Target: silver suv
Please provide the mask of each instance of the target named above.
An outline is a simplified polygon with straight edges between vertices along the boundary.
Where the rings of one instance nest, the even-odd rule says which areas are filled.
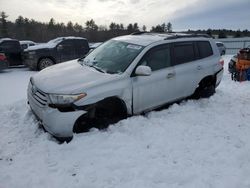
[[[75,60],[49,67],[39,72],[31,78],[28,88],[28,102],[32,110],[41,122],[45,129],[54,136],[59,139],[71,139],[74,132],[78,132],[85,131],[92,127],[103,128],[109,124],[131,115],[143,113],[161,106],[191,96],[198,97],[208,97],[214,93],[222,78],[223,72],[223,62],[220,58],[220,54],[214,40],[204,35],[190,35],[173,33],[169,34],[145,33],[133,33],[135,34],[114,38],[104,43],[90,53],[83,59]]]

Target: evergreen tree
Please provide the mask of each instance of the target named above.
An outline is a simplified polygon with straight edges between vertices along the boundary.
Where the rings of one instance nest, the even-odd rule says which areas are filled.
[[[152,27],[151,32],[163,33],[164,31],[164,27],[163,29],[162,25],[156,25],[158,26]]]
[[[130,23],[127,27],[128,34],[129,33],[133,33],[134,32],[133,27],[134,26]]]
[[[241,37],[241,31],[239,30],[238,29],[234,35],[234,38],[238,38]]]
[[[0,35],[3,37],[8,37],[8,29],[7,22],[6,18],[8,17],[5,12],[1,12],[0,23],[0,27],[1,25],[0,30]]]
[[[86,27],[86,29],[85,27],[86,31],[89,31],[87,32],[92,31],[97,31],[98,29],[98,27],[95,23],[93,19],[90,20],[85,23]]]
[[[227,36],[224,30],[221,30],[219,33],[218,38],[227,38]]]
[[[212,36],[212,30],[209,28],[206,32],[207,35]]]
[[[138,32],[139,30],[139,28],[138,23],[134,23],[133,28],[133,32]]]
[[[172,25],[169,21],[166,26],[166,32],[172,32]]]

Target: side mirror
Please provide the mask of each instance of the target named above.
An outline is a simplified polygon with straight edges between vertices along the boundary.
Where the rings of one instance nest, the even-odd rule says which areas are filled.
[[[62,50],[63,48],[63,44],[62,46],[61,44],[57,46],[57,50]]]
[[[148,66],[141,65],[137,67],[135,73],[137,76],[150,76],[152,72],[151,68]]]

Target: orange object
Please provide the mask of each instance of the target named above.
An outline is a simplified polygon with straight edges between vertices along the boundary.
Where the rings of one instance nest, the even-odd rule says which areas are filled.
[[[250,68],[250,49],[248,48],[244,48],[240,50],[238,54],[238,59],[236,63],[236,69],[240,70],[242,70],[240,71],[245,70]]]
[[[250,68],[250,60],[247,60],[239,59],[239,57],[236,63],[236,69],[239,70],[245,70]]]

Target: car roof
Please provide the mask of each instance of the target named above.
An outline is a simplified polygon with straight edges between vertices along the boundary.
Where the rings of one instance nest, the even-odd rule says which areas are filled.
[[[67,39],[81,39],[82,41],[82,39],[85,40],[86,40],[86,38],[80,37],[70,36],[66,36],[68,37],[58,37],[49,41],[49,42],[52,41],[61,41]]]
[[[166,40],[172,40],[182,38],[195,38],[199,37],[200,39],[202,36],[203,40],[205,38],[212,38],[208,35],[204,34],[194,34],[176,33],[158,33],[142,32],[139,32],[135,33],[130,34],[132,35],[127,35],[114,38],[113,40],[123,41],[124,42],[135,44],[143,46],[147,46],[155,42]]]
[[[17,41],[19,40],[8,38],[1,38],[0,41],[0,43],[6,41]]]
[[[19,41],[20,43],[21,44],[32,44],[30,43],[35,44],[35,42],[28,40],[23,40]]]

